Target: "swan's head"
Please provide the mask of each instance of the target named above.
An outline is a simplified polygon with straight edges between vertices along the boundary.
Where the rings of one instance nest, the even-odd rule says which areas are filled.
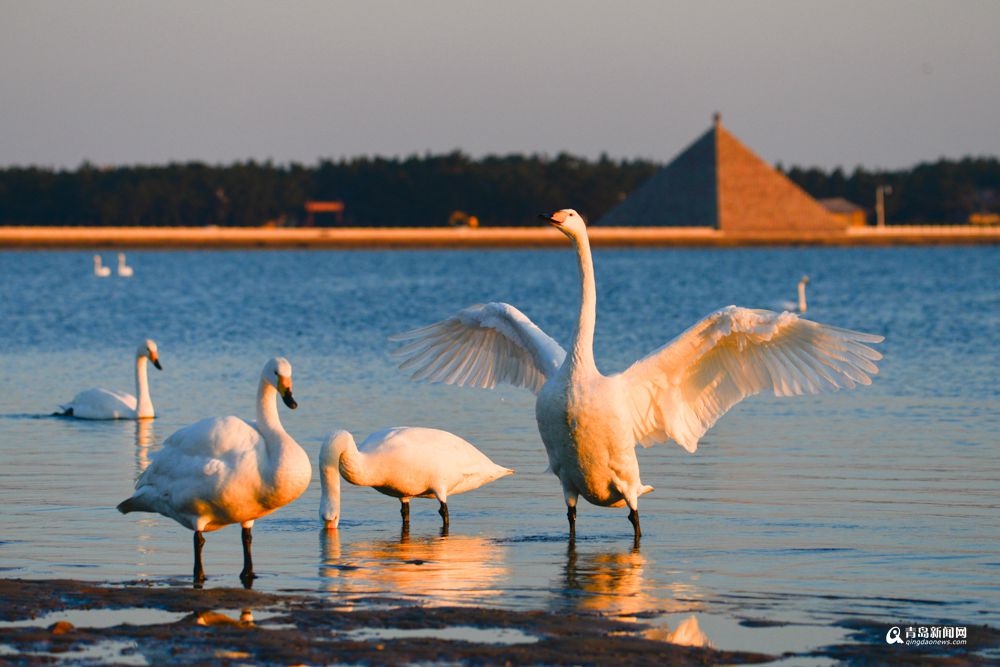
[[[808,276],[803,276],[800,281],[799,280],[800,285],[805,285],[809,284],[810,281]]]
[[[540,213],[539,217],[558,229],[572,239],[587,235],[586,224],[582,216],[573,209],[562,209],[548,216]]]
[[[297,404],[292,395],[292,368],[290,363],[283,357],[275,357],[267,362],[262,372],[262,379],[275,387],[286,406],[292,409],[297,408]]]
[[[162,367],[159,361],[157,345],[152,339],[147,339],[141,343],[137,350],[136,355],[136,359],[144,357],[148,359],[157,369],[162,370]]]

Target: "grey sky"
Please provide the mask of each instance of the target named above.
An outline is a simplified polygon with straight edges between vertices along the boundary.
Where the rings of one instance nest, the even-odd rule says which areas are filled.
[[[713,110],[722,110],[725,125],[767,160],[792,165],[902,167],[944,156],[1000,155],[1000,1],[931,2],[772,2],[562,1],[547,0],[350,2],[176,1],[171,2],[0,0],[0,164],[76,167],[85,159],[101,165],[197,160],[221,164],[246,159],[313,164],[318,158],[422,153],[461,149],[472,154],[558,152],[667,160],[708,127]]]

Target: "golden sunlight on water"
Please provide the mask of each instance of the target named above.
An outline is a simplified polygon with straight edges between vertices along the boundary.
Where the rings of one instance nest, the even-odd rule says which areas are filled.
[[[504,562],[506,550],[491,540],[469,535],[411,537],[405,529],[398,540],[382,540],[359,543],[341,543],[341,536],[337,530],[323,530],[320,535],[322,558],[320,573],[323,589],[340,597],[346,594],[383,594],[398,597],[419,597],[435,605],[473,604],[487,596],[502,595],[501,583],[509,576],[509,568]]]
[[[135,459],[136,469],[135,473],[137,477],[148,467],[150,461],[151,449],[154,443],[153,420],[147,419],[135,420]]]
[[[665,614],[699,609],[698,592],[691,584],[677,583],[668,584],[669,594],[665,594],[662,584],[654,587],[647,580],[646,571],[651,565],[638,548],[617,552],[579,553],[574,540],[568,543],[565,576],[566,589],[587,593],[579,598],[578,608],[583,611],[599,612],[606,615],[619,617],[623,620],[638,620],[636,616],[653,608],[661,609]]]

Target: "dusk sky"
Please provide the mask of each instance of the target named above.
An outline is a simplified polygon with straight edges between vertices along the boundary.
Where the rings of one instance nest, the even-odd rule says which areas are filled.
[[[591,157],[670,159],[710,125],[713,111],[722,111],[724,124],[766,160],[794,166],[897,168],[945,157],[1000,154],[1000,1],[749,2],[431,1],[412,2],[112,1],[65,2],[0,0],[0,165],[75,167],[85,160],[101,165],[200,160],[220,164],[249,159],[313,164],[319,159],[369,155],[402,156],[459,149],[473,155],[566,152]]]

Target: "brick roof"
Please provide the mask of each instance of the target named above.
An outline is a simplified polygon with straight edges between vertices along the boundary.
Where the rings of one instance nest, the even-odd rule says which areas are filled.
[[[831,215],[822,205],[751,151],[722,126],[717,115],[713,126],[649,179],[637,188],[622,202],[599,219],[596,224],[614,226],[704,226],[717,228],[731,234],[800,231],[807,234],[840,233],[846,224]]]

